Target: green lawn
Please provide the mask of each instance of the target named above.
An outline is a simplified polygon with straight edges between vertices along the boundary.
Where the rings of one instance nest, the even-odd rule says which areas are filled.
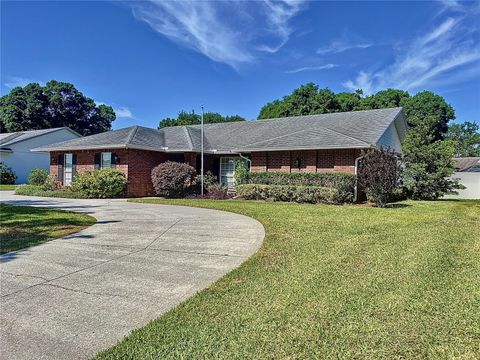
[[[28,206],[17,206],[5,204],[0,204],[0,253],[4,253],[17,250],[49,241],[64,236],[77,232],[95,223],[96,219],[91,216],[58,210],[53,210],[41,208],[36,208]]]
[[[18,185],[12,184],[14,185],[4,184],[0,184],[0,191],[6,191],[15,190]]]
[[[268,202],[152,199],[147,202],[204,207],[241,213],[257,219],[265,225],[266,235],[262,248],[246,262],[213,285],[146,326],[135,331],[121,343],[98,355],[100,359],[222,358],[227,359],[259,358],[398,359],[410,358],[451,359],[480,359],[480,201],[403,202],[386,209],[355,206],[304,205]]]

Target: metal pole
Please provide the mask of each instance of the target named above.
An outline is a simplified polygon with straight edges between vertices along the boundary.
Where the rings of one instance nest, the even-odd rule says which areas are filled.
[[[204,192],[204,107],[202,104],[201,109],[202,110],[201,117],[201,195],[203,198]]]

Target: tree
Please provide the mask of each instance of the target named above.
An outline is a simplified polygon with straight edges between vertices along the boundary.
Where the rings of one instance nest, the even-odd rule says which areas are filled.
[[[410,127],[417,127],[425,124],[428,129],[433,132],[429,135],[433,136],[432,141],[440,140],[444,138],[448,130],[448,122],[455,119],[455,113],[453,108],[440,96],[428,91],[423,91],[403,101],[402,104]]]
[[[0,98],[0,132],[9,132],[33,130],[68,126],[83,135],[89,135],[109,130],[116,116],[112,108],[106,105],[96,105],[94,100],[85,96],[71,84],[52,80],[44,86],[34,83],[12,89],[10,93]]]
[[[436,132],[437,118],[434,116],[430,116],[414,127],[410,128],[404,141],[402,148],[404,153],[405,175],[404,183],[412,199],[434,200],[450,192],[454,192],[459,186],[457,180],[449,178],[454,172],[453,159],[455,152],[455,143],[451,140],[436,140]]]
[[[479,125],[475,122],[465,122],[461,124],[453,124],[449,126],[447,135],[447,139],[454,141],[455,145],[455,155],[458,157],[473,157],[480,156],[480,140]]]
[[[188,113],[182,110],[178,115],[177,118],[166,118],[160,121],[158,128],[162,128],[171,126],[175,126],[196,125],[201,124],[201,115],[197,114],[192,110],[192,112]],[[222,116],[221,114],[213,112],[206,112],[204,115],[204,124],[230,122],[245,121],[245,118],[238,115],[228,116]]]
[[[402,173],[402,168],[400,158],[394,151],[382,148],[378,149],[373,148],[366,151],[362,152],[362,158],[359,165],[358,182],[365,190],[367,195],[368,200],[374,202],[379,207],[385,207],[387,203],[393,199],[395,192],[400,186],[400,181]]]

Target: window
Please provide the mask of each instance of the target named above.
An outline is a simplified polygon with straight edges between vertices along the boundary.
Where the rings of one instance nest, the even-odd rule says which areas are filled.
[[[64,175],[63,182],[65,186],[71,185],[71,184],[73,180],[73,154],[67,152],[64,156]]]
[[[245,162],[245,160],[241,158],[237,157],[222,157],[220,160],[220,184],[227,186],[228,190],[232,190],[234,185],[234,179],[235,171],[237,164],[241,162]]]
[[[112,167],[112,160],[111,162],[112,157],[112,153],[110,152],[102,152],[101,155],[101,168],[103,169]]]

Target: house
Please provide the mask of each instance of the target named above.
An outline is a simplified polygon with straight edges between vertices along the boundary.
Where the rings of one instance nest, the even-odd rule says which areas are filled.
[[[74,139],[81,137],[81,135],[67,127],[49,129],[3,133],[0,134],[0,160],[13,169],[17,177],[17,184],[28,183],[28,175],[33,168],[44,168],[48,170],[50,166],[50,159],[49,155],[45,153],[31,152],[33,148],[44,146],[51,144]]]
[[[358,159],[362,150],[373,146],[390,148],[401,152],[401,142],[406,134],[407,125],[402,108],[384,109],[292,117],[275,119],[240,122],[209,124],[204,126],[204,169],[216,175],[222,184],[232,187],[235,163],[238,159],[246,158],[250,165],[250,171],[313,172],[340,172],[355,173]],[[124,173],[128,179],[127,192],[128,196],[139,196],[154,195],[154,190],[151,181],[151,170],[160,163],[168,160],[185,162],[200,170],[201,126],[189,126],[168,127],[159,130],[138,126],[130,127],[41,147],[35,150],[50,152],[50,173],[54,175],[65,185],[71,184],[74,172],[111,167],[115,167]]]
[[[460,184],[461,184],[466,188],[457,190],[459,195],[448,195],[444,198],[471,199],[480,199],[480,157],[465,157],[463,158],[454,158],[454,166],[456,171],[451,177],[458,179]]]

